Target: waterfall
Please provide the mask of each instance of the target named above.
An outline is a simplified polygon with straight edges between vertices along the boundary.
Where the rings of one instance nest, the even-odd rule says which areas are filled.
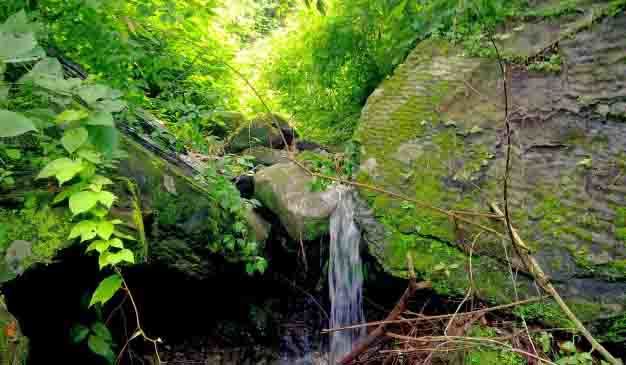
[[[351,190],[341,188],[339,194],[338,204],[330,219],[330,237],[329,282],[331,306],[330,323],[331,328],[363,323],[364,319],[362,304],[362,291],[363,275],[359,247],[361,236],[354,220],[355,203]],[[330,363],[335,364],[344,356],[351,351],[353,347],[365,334],[365,329],[360,329],[334,332],[331,336],[330,343]]]

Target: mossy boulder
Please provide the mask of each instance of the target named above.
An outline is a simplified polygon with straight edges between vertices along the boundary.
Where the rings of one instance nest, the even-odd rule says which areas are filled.
[[[276,214],[284,227],[292,238],[297,241],[301,240],[308,241],[318,238],[328,233],[329,218],[336,205],[338,191],[333,186],[322,192],[315,192],[311,190],[313,178],[293,162],[277,164],[263,169],[255,175],[255,197],[266,207]]]
[[[260,146],[276,149],[284,148],[283,134],[289,145],[292,141],[295,133],[284,118],[277,115],[264,114],[257,117],[247,123],[245,123],[237,129],[227,143],[227,150],[232,153],[238,153],[248,148]]]
[[[2,298],[0,296],[0,365],[26,365],[28,354],[28,340],[21,331],[18,321],[7,309]]]
[[[240,153],[245,156],[250,156],[254,158],[254,163],[261,165],[269,166],[280,163],[284,163],[289,162],[288,153],[287,151],[280,149],[274,149],[267,147],[259,146],[249,148]]]
[[[520,262],[503,238],[477,228],[476,223],[506,234],[502,222],[488,217],[490,203],[502,204],[502,183],[505,172],[503,85],[496,60],[469,57],[463,48],[442,41],[428,40],[419,44],[402,65],[368,99],[355,137],[362,145],[358,182],[376,185],[424,203],[417,205],[392,199],[388,195],[363,189],[360,194],[372,210],[371,216],[385,232],[370,234],[369,249],[387,270],[396,276],[405,276],[407,252],[422,276],[433,281],[439,293],[463,294],[469,285],[469,252],[473,251],[472,272],[477,291],[482,298],[498,302],[510,302],[516,298],[505,257],[511,256],[514,266]],[[626,203],[626,169],[625,164],[626,124],[609,112],[602,114],[595,112],[600,103],[618,111],[626,97],[626,38],[618,36],[626,30],[626,16],[620,15],[577,29],[575,34],[559,39],[560,53],[564,64],[562,74],[531,72],[522,67],[508,67],[510,116],[513,133],[509,197],[513,223],[562,294],[588,319],[620,313],[626,309],[626,274],[623,263],[626,258],[622,211]],[[537,295],[527,274],[517,278],[519,296]],[[447,215],[426,207],[428,205],[457,213]],[[508,50],[515,53],[516,41],[510,40]],[[365,238],[372,224],[365,226]]]

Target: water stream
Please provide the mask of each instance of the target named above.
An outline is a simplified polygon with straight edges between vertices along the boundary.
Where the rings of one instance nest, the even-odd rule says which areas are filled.
[[[363,276],[359,246],[361,237],[360,232],[354,221],[355,203],[350,189],[340,191],[337,207],[330,218],[330,236],[329,283],[331,307],[330,320],[330,328],[352,325],[365,322],[362,307],[362,292]],[[346,354],[351,351],[355,343],[362,339],[365,333],[364,329],[333,332],[330,341],[330,363],[335,364]]]

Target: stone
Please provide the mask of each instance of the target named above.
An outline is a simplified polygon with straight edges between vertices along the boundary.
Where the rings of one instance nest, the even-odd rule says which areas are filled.
[[[271,224],[264,219],[261,215],[256,212],[251,208],[247,208],[246,211],[246,217],[249,229],[252,233],[257,243],[265,243],[269,236],[271,229]]]
[[[288,153],[283,149],[273,149],[268,147],[260,146],[256,146],[245,150],[240,154],[254,157],[254,163],[262,165],[269,166],[280,163],[284,163],[289,162]]]
[[[255,175],[255,197],[267,208],[277,215],[280,221],[292,239],[297,240],[311,241],[328,233],[329,218],[336,205],[339,192],[335,186],[331,186],[328,190],[321,192],[312,192],[310,188],[313,178],[297,165],[291,162],[278,164],[263,169]]]
[[[273,117],[266,115],[261,115],[236,130],[228,141],[227,146],[227,151],[231,153],[238,153],[248,148],[259,146],[268,147],[274,149],[279,149],[284,147],[284,143],[281,131],[288,143],[291,144],[295,135],[295,131],[290,127],[285,119],[277,115]],[[275,125],[274,118],[278,121],[280,128]]]
[[[626,38],[618,36],[626,30],[626,15],[621,14],[581,28],[566,23],[543,36],[543,25],[528,24],[505,40],[507,54],[532,54],[543,47],[535,46],[558,39],[563,65],[562,74],[530,73],[522,68],[510,70],[509,97],[518,109],[509,117],[513,128],[509,196],[514,225],[568,300],[588,303],[596,309],[581,314],[585,321],[620,313],[610,312],[624,301],[626,271],[618,264],[626,259],[626,247],[621,239],[625,224],[620,221],[626,202],[626,189],[606,189],[619,174],[617,166],[623,165],[626,125],[620,120],[604,120],[589,112],[621,114],[626,94],[626,62]],[[361,142],[361,164],[357,177],[357,182],[376,186],[444,210],[489,212],[489,202],[496,202],[502,207],[502,182],[505,171],[506,144],[502,109],[503,86],[496,60],[469,57],[460,46],[430,39],[420,43],[390,78],[386,79],[368,99],[354,137]],[[443,277],[432,270],[436,265],[468,267],[467,249],[481,229],[426,207],[410,208],[382,193],[362,189],[358,192],[371,210],[362,226],[369,250],[390,274],[407,277],[407,254],[412,257],[415,268],[423,279],[432,280],[435,290],[443,294],[463,294],[469,284],[466,269],[455,269]],[[472,268],[478,296],[489,301],[506,303],[515,300],[515,292],[505,273],[508,269],[501,239],[483,232],[475,248]],[[520,276],[517,284],[520,297],[533,296],[532,281]],[[492,220],[467,216],[471,221],[504,230]],[[472,132],[458,136],[458,130]],[[573,29],[574,35],[563,36]]]
[[[24,272],[24,268],[23,261],[27,258],[32,255],[32,242],[21,240],[14,240],[8,248],[5,254],[5,262],[7,265],[9,270],[12,270],[15,274],[20,275]]]

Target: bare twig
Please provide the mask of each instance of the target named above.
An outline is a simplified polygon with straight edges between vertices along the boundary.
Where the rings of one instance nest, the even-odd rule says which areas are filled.
[[[385,333],[387,323],[381,323],[378,327],[367,336],[367,338],[355,346],[352,351],[344,356],[339,362],[339,364],[346,365],[351,363],[355,360],[373,343],[381,336]],[[408,286],[404,293],[397,303],[393,310],[388,314],[386,321],[390,321],[395,319],[404,312],[407,306],[409,298],[412,297],[415,292],[420,289],[430,288],[432,286],[430,282],[424,282],[416,283],[415,278],[411,278]]]
[[[348,330],[357,328],[377,326],[384,323],[385,324],[415,323],[436,320],[447,319],[453,316],[453,314],[445,314],[447,315],[423,316],[416,318],[386,321],[376,321],[363,324],[327,329],[321,331],[322,334],[326,334],[338,331]],[[461,316],[474,315],[482,313],[486,313],[510,308],[540,301],[547,297],[535,297],[515,302],[492,307],[482,309],[468,312],[457,313],[456,316]]]

